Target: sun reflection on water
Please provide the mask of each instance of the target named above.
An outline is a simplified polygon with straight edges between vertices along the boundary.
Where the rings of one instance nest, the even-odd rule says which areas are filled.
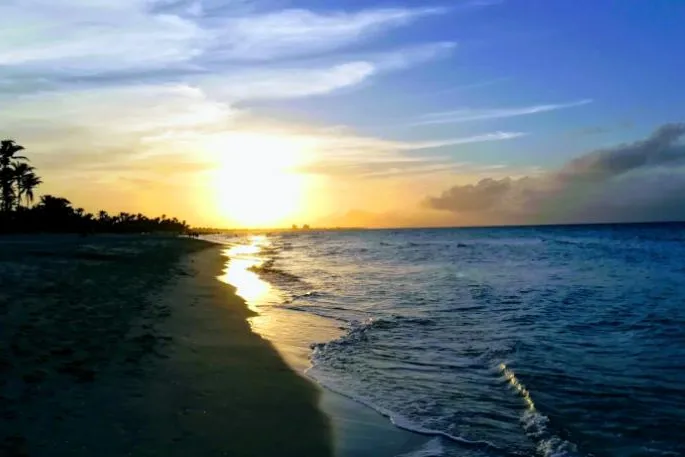
[[[260,305],[274,298],[275,292],[269,284],[261,279],[257,273],[253,272],[252,268],[260,266],[267,260],[260,256],[260,252],[268,243],[268,238],[254,235],[245,240],[247,244],[238,244],[227,249],[224,253],[229,259],[227,263],[223,274],[219,279],[224,282],[233,285],[236,289],[236,293],[246,301],[249,308],[258,313]]]
[[[338,325],[305,313],[289,311],[284,305],[289,293],[265,281],[253,270],[271,259],[269,254],[274,252],[274,243],[265,235],[245,237],[223,251],[227,259],[223,274],[217,279],[235,287],[237,294],[245,300],[249,309],[258,314],[247,319],[253,332],[270,341],[286,361],[298,372],[302,372],[310,366],[309,360],[310,346],[313,342],[333,340],[342,334]],[[303,327],[308,330],[303,333]]]

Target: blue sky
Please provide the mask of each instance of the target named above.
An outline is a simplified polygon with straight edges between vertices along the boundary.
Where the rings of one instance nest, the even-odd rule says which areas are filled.
[[[249,174],[256,166],[285,187],[285,174],[297,173],[301,178],[290,194],[297,202],[280,202],[291,211],[259,223],[285,223],[285,219],[362,209],[391,216],[412,200],[410,220],[431,223],[459,223],[456,212],[426,215],[425,199],[452,187],[473,185],[484,179],[518,179],[563,170],[574,157],[647,138],[662,125],[685,120],[685,93],[680,86],[685,64],[679,53],[685,38],[685,3],[674,0],[475,0],[392,2],[369,0],[324,1],[308,0],[7,0],[0,5],[0,14],[9,25],[0,29],[0,135],[16,137],[36,154],[35,163],[46,173],[46,191],[65,194],[89,207],[110,200],[129,209],[159,208],[211,223],[258,223],[248,207],[268,212],[266,197],[243,208],[246,217],[217,219],[212,208],[199,205],[187,194],[212,194],[210,182],[226,180],[211,173],[237,166]],[[224,197],[238,188],[223,189]],[[222,211],[231,214],[230,203]]]
[[[685,43],[685,3],[674,1],[606,1],[580,2],[576,0],[538,1],[512,0],[499,2],[484,2],[479,8],[476,2],[442,2],[445,12],[418,22],[408,33],[405,29],[384,39],[383,46],[441,41],[457,43],[452,53],[440,60],[385,77],[377,84],[369,84],[338,97],[275,104],[262,109],[309,119],[324,119],[328,122],[353,125],[372,134],[397,136],[403,138],[422,138],[496,130],[526,132],[528,136],[506,144],[469,145],[452,151],[456,158],[466,154],[470,159],[536,166],[556,166],[585,150],[641,137],[660,124],[685,118],[685,96],[679,76],[685,73],[685,60],[678,57],[678,43]],[[406,128],[412,119],[427,113],[465,109],[514,109],[550,104],[567,104],[582,100],[593,100],[587,105],[535,114],[473,122]],[[348,2],[355,7],[370,6],[370,2]]]

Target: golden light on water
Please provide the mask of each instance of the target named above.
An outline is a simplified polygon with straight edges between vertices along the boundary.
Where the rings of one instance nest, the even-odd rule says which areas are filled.
[[[535,411],[536,409],[535,405],[531,397],[529,392],[525,386],[519,381],[514,372],[507,367],[505,363],[501,363],[498,367],[511,386],[519,393],[526,403],[529,411]]]
[[[228,258],[224,274],[218,279],[234,286],[238,295],[244,299],[249,309],[258,314],[248,319],[251,329],[256,333],[268,339],[284,333],[284,329],[278,322],[274,322],[268,314],[260,313],[260,306],[271,303],[280,303],[282,300],[268,282],[262,280],[257,273],[250,271],[252,267],[260,266],[265,260],[260,256],[262,248],[269,245],[268,237],[255,235],[246,239],[244,244],[235,245],[226,250],[225,254]]]
[[[249,269],[260,265],[262,261],[256,256],[260,251],[260,244],[264,243],[265,237],[255,236],[250,238],[250,244],[241,245],[237,245],[227,249],[225,253],[230,259],[223,274],[219,279],[236,287],[236,293],[246,301],[251,310],[257,311],[257,304],[266,300],[272,292],[270,285],[261,279],[258,274]]]

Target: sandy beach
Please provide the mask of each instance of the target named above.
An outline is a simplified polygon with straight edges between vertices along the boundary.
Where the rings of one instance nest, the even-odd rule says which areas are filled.
[[[271,344],[251,331],[246,319],[251,313],[232,289],[216,280],[224,261],[217,246],[197,240],[139,236],[115,236],[3,237],[0,244],[0,455],[5,456],[166,456],[170,455],[235,456],[332,456],[332,440],[328,418],[318,409],[320,389],[288,367]]]

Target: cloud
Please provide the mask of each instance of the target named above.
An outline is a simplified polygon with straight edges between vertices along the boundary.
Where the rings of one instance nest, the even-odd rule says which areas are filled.
[[[417,21],[426,21],[447,10],[417,6],[296,9],[268,0],[9,0],[0,2],[0,16],[4,19],[0,34],[0,137],[12,136],[25,145],[46,182],[44,191],[60,193],[69,191],[86,200],[102,180],[150,178],[150,168],[158,169],[164,175],[181,168],[199,180],[209,161],[216,165],[226,158],[205,154],[211,141],[221,135],[246,134],[296,142],[299,134],[312,159],[336,164],[373,156],[372,160],[401,163],[412,153],[482,141],[498,141],[514,138],[518,132],[494,132],[471,137],[408,142],[360,137],[356,132],[326,132],[309,127],[299,129],[288,122],[280,123],[282,131],[272,135],[266,125],[279,119],[264,119],[253,110],[253,101],[286,100],[327,95],[372,82],[386,75],[446,57],[455,49],[455,42],[415,40],[416,34],[404,33],[400,40],[386,39],[393,33],[409,30]],[[390,169],[370,166],[363,174],[429,173],[444,165],[439,157],[434,161],[415,161],[414,167],[395,165]],[[240,151],[240,144],[219,141],[212,148]],[[139,198],[156,192],[127,194],[125,198]],[[176,183],[179,192],[188,194],[183,180]],[[106,193],[117,196],[117,186],[111,183]],[[165,162],[151,158],[165,156]]]
[[[414,9],[397,8],[393,9],[372,9],[349,13],[340,12],[317,13],[307,10],[293,9],[235,18],[229,18],[224,21],[216,34],[216,44],[211,53],[217,58],[236,60],[267,60],[314,54],[341,48],[362,41],[387,30],[406,25],[421,17],[438,13],[443,10],[432,8],[420,8]]]
[[[446,147],[473,143],[516,139],[526,134],[521,132],[494,132],[465,137],[450,138],[442,140],[420,141],[397,141],[351,135],[346,135],[344,130],[336,130],[330,135],[319,136],[319,146],[324,150],[341,154],[346,152],[355,155],[362,155],[371,150],[382,152],[413,151]]]
[[[221,96],[187,84],[162,85],[146,85],[70,91],[67,96],[62,92],[26,96],[15,102],[12,110],[0,112],[0,135],[12,134],[31,150],[35,165],[46,172],[72,176],[90,176],[94,179],[108,170],[126,174],[136,168],[143,170],[152,163],[133,159],[166,154],[182,168],[189,160],[204,164],[207,159],[207,145],[216,139],[216,144],[233,144],[231,138],[241,132],[279,139],[296,145],[309,159],[292,171],[300,173],[361,178],[402,177],[446,173],[461,168],[449,156],[449,148],[475,143],[512,140],[524,136],[523,132],[491,132],[471,136],[419,141],[401,141],[362,136],[347,127],[328,127],[318,128],[274,121],[265,122],[233,107],[232,103],[220,102]],[[311,92],[318,85],[313,76],[302,89]],[[268,89],[251,86],[255,93]],[[292,94],[292,87],[281,96]]]
[[[378,35],[410,24],[414,21],[444,11],[436,8],[368,8],[349,11],[290,9],[273,9],[272,3],[259,0],[118,0],[13,0],[0,3],[0,15],[7,24],[0,29],[0,97],[5,111],[17,114],[8,120],[14,126],[22,119],[21,132],[27,132],[26,126],[44,123],[48,110],[55,121],[68,129],[75,125],[97,127],[110,126],[119,131],[135,122],[137,131],[155,127],[194,127],[214,121],[224,124],[227,113],[236,113],[236,103],[247,101],[301,98],[327,94],[358,85],[386,72],[396,71],[443,56],[455,46],[451,43],[424,43],[372,53],[356,48],[354,57],[337,53],[356,44],[365,44]],[[174,91],[185,87],[184,96]],[[190,102],[186,107],[180,99]]]
[[[466,137],[443,140],[420,142],[408,143],[401,145],[401,148],[414,150],[421,149],[426,149],[475,143],[507,140],[519,138],[526,135],[524,132],[505,132],[500,131]]]
[[[455,123],[513,117],[535,114],[563,109],[585,105],[593,101],[589,99],[586,99],[567,103],[536,105],[526,107],[510,108],[480,109],[465,109],[425,114],[417,121],[411,124],[416,126],[425,125]]]
[[[71,73],[76,72],[88,72],[128,68],[146,69],[188,61],[199,54],[210,37],[198,24],[178,16],[148,14],[146,1],[140,0],[125,0],[117,2],[96,1],[92,2],[68,0],[50,2],[46,0],[16,0],[0,6],[0,14],[10,25],[0,30],[0,65],[11,68],[23,66],[27,72]]]
[[[274,100],[314,96],[328,94],[338,90],[355,86],[383,73],[400,70],[437,58],[450,51],[454,47],[452,43],[435,43],[426,45],[414,46],[387,52],[370,54],[359,59],[330,65],[320,63],[312,64],[308,67],[298,66],[272,66],[264,68],[252,68],[234,70],[230,73],[211,76],[189,77],[213,96],[233,101]]]
[[[439,42],[427,44],[418,45],[401,49],[395,52],[387,52],[370,56],[375,61],[377,61],[380,68],[386,71],[403,69],[441,57],[448,55],[456,48],[457,44],[453,42]]]
[[[440,57],[453,48],[451,43],[424,43],[378,52],[357,52],[355,57],[333,53],[323,57],[320,53],[340,50],[441,11],[433,8],[369,8],[348,12],[296,10],[292,9],[271,10],[270,2],[253,1],[123,0],[115,2],[104,0],[14,0],[0,4],[0,17],[6,18],[7,26],[0,28],[0,102],[4,105],[0,117],[0,134],[15,136],[39,155],[62,154],[82,160],[104,158],[96,151],[113,151],[145,154],[151,146],[150,138],[161,138],[194,130],[199,132],[234,129],[236,121],[250,114],[243,102],[299,98],[328,94],[364,83],[377,76]]]
[[[644,140],[591,152],[569,162],[559,170],[520,178],[484,179],[475,184],[453,186],[438,196],[426,198],[425,206],[454,213],[473,223],[499,224],[504,223],[545,223],[685,220],[685,153],[685,124],[665,124]]]
[[[200,84],[204,85],[210,93],[221,98],[235,101],[256,100],[270,100],[294,98],[327,94],[343,88],[357,85],[378,73],[378,68],[373,62],[357,61],[323,68],[295,68],[254,70],[244,71],[231,75],[208,78],[203,78]]]
[[[309,134],[314,148],[319,152],[316,162],[300,167],[299,171],[306,173],[331,175],[361,178],[377,178],[393,176],[425,175],[453,171],[463,167],[468,164],[457,163],[445,152],[426,155],[427,150],[444,148],[482,142],[511,140],[524,136],[522,132],[495,132],[467,137],[428,141],[396,141],[358,136],[345,130],[338,130],[330,133],[322,132]]]
[[[157,0],[121,0],[116,2],[75,0],[14,0],[0,6],[0,15],[8,25],[0,30],[0,66],[11,69],[21,68],[24,74],[90,75],[103,72],[130,70],[209,68],[214,72],[218,64],[234,64],[241,61],[270,61],[317,55],[364,42],[384,32],[407,25],[418,19],[442,11],[434,8],[365,9],[351,12],[318,12],[301,9],[262,11],[247,9],[239,2],[229,2],[210,17],[198,2],[173,2]]]

